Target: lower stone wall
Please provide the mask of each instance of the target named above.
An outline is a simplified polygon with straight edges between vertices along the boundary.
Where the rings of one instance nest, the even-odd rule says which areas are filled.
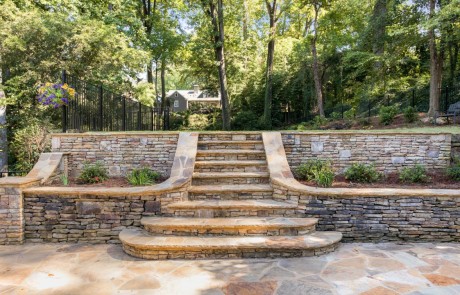
[[[16,188],[0,187],[0,245],[11,244],[18,244],[22,243],[24,238],[23,227],[23,201],[21,192],[21,188]]]
[[[187,192],[182,191],[171,193],[166,193],[154,196],[108,196],[28,195],[24,195],[24,235],[26,242],[78,242],[101,243],[119,243],[118,235],[121,230],[127,227],[139,227],[142,216],[163,215],[167,216],[174,214],[165,208],[168,204],[186,199]]]
[[[426,196],[416,197],[394,196],[313,196],[303,192],[290,191],[277,186],[275,190],[274,198],[279,200],[286,199],[287,195],[289,201],[298,201],[298,210],[310,217],[319,218],[317,231],[338,231],[343,233],[343,242],[375,242],[398,241],[423,242],[460,242],[460,198],[452,197],[442,197]]]

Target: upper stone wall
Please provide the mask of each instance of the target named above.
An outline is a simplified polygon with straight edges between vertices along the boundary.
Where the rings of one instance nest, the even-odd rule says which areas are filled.
[[[81,134],[55,134],[52,138],[52,152],[60,152],[69,153],[68,161],[69,173],[72,176],[78,176],[85,162],[90,162],[101,161],[108,170],[111,176],[124,176],[134,168],[149,167],[159,172],[166,177],[169,177],[176,149],[179,133],[83,133]]]
[[[357,133],[328,133],[322,134],[291,132],[285,132],[281,134],[289,165],[293,171],[301,163],[313,158],[328,159],[332,160],[333,167],[337,172],[341,173],[353,163],[360,162],[369,164],[373,162],[378,170],[386,173],[398,171],[403,167],[410,166],[420,163],[431,169],[444,169],[449,165],[451,154],[451,134],[411,134],[399,133],[387,134]]]

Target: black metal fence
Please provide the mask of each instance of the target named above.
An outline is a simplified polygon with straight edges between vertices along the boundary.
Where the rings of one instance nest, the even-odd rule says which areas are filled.
[[[143,131],[169,130],[169,108],[160,109],[144,105],[139,102],[120,94],[115,93],[107,89],[101,85],[94,85],[68,74],[64,71],[62,74],[62,82],[66,83],[76,91],[75,98],[70,100],[67,106],[64,106],[62,112],[62,128],[64,133],[69,130],[86,131],[131,131],[136,130]]]

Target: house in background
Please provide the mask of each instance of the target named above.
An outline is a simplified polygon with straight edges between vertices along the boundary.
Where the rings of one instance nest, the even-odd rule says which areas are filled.
[[[193,90],[171,90],[167,92],[166,97],[169,102],[170,110],[174,112],[179,112],[188,110],[191,106],[195,104],[204,107],[220,107],[221,104],[220,93],[217,97],[209,94],[209,92],[200,90],[198,85],[194,85]]]

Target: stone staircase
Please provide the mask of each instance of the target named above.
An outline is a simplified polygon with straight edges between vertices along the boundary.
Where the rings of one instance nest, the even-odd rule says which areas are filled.
[[[130,255],[147,259],[235,258],[294,257],[318,255],[332,251],[336,248],[342,236],[336,232],[315,232],[317,219],[305,217],[303,213],[297,211],[297,203],[273,201],[273,189],[270,183],[270,177],[261,133],[234,134],[224,133],[222,134],[200,134],[192,183],[188,190],[188,201],[172,203],[168,207],[175,217],[145,217],[141,220],[142,228],[125,229],[119,234],[124,250]]]

